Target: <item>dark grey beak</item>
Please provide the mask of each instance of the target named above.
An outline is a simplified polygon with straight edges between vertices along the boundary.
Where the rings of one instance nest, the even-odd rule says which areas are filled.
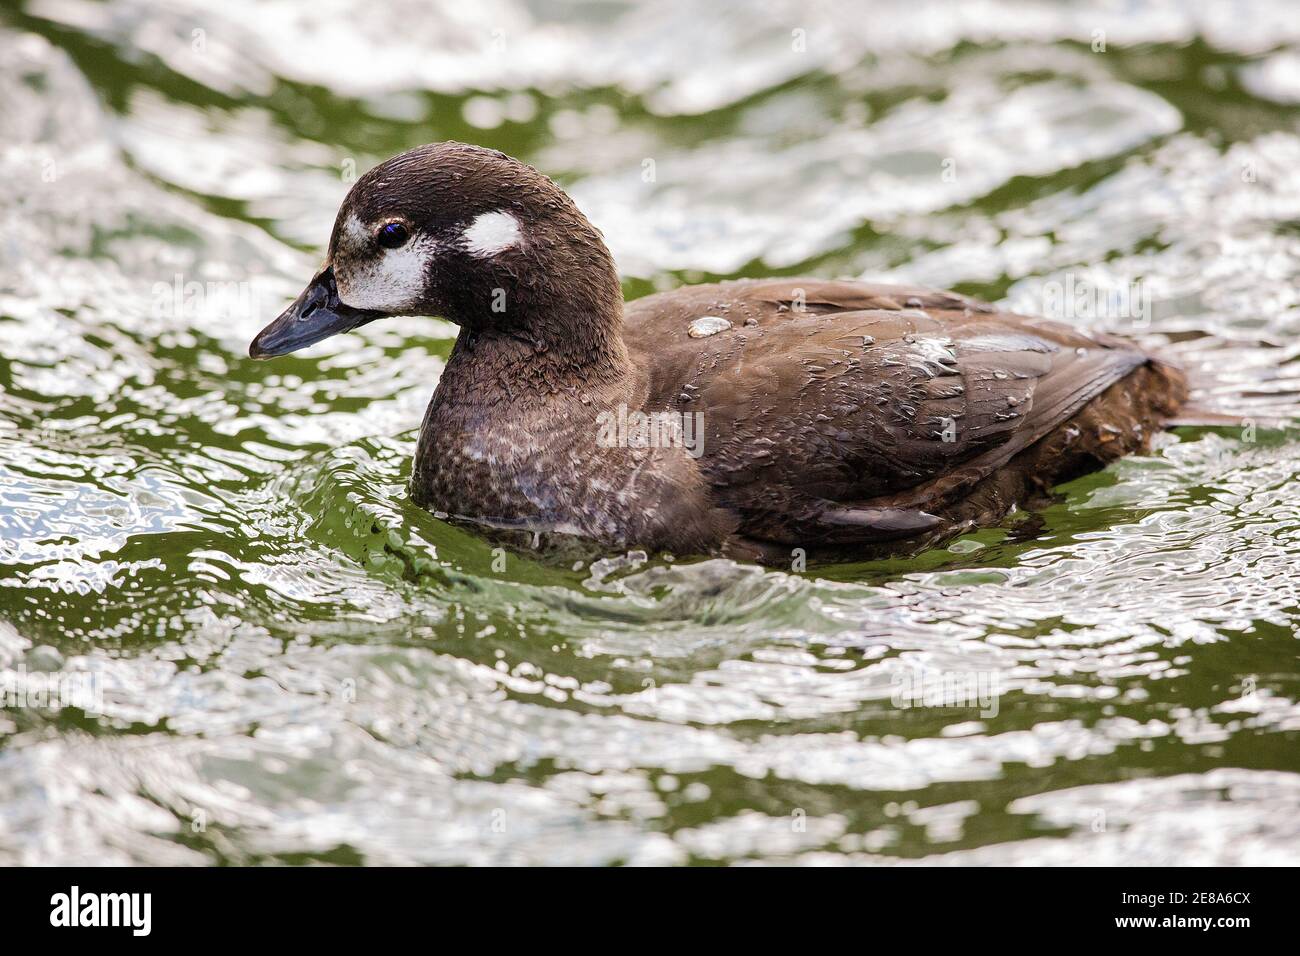
[[[255,359],[264,359],[287,354],[314,344],[333,335],[351,330],[376,319],[384,317],[384,313],[355,309],[340,301],[332,266],[327,266],[311,282],[294,303],[257,335],[250,345],[248,354]]]

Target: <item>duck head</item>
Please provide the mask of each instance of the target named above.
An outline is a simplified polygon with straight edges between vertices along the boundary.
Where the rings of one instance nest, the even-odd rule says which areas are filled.
[[[338,212],[324,265],[295,302],[256,336],[248,352],[258,360],[283,355],[381,318],[396,315],[436,315],[450,320],[475,336],[504,335],[530,343],[541,352],[555,354],[588,348],[620,323],[622,296],[612,260],[599,234],[559,187],[534,169],[500,152],[449,141],[420,147],[394,157],[365,173],[354,185]]]

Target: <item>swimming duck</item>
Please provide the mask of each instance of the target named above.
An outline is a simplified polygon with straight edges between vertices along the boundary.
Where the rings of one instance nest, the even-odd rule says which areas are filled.
[[[280,356],[388,315],[442,315],[461,329],[422,423],[410,486],[414,502],[438,514],[498,527],[576,535],[605,547],[789,561],[791,554],[868,556],[930,546],[1040,499],[1051,487],[1144,448],[1187,400],[1184,373],[1126,340],[1010,313],[954,292],[813,278],[747,280],[689,286],[624,303],[614,262],[599,233],[558,186],[534,168],[496,151],[447,141],[419,147],[388,160],[358,178],[338,213],[324,265],[297,300],[254,338],[253,358]]]

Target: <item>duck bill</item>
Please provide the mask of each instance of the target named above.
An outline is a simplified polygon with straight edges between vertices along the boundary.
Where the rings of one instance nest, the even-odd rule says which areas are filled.
[[[336,334],[349,331],[383,316],[383,313],[353,308],[340,301],[332,266],[326,266],[311,282],[292,305],[260,332],[250,344],[249,355],[255,359],[266,359],[287,354],[309,346]]]

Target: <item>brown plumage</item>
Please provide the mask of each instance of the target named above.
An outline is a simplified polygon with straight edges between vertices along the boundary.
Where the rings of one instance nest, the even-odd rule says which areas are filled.
[[[424,420],[411,484],[415,501],[436,512],[506,528],[568,533],[606,546],[787,560],[795,547],[812,555],[863,556],[927,546],[975,526],[998,522],[1012,506],[1034,502],[1052,486],[1143,448],[1188,398],[1184,374],[1127,341],[1008,313],[954,293],[813,278],[731,282],[682,288],[622,304],[613,264],[598,234],[558,187],[536,171],[501,154],[457,144],[437,144],[399,156],[362,177],[340,211],[326,267],[295,305],[260,335],[250,351],[262,357],[281,353],[395,312],[444,315],[463,327]],[[646,447],[602,440],[611,418],[638,412],[700,415],[703,447]],[[390,308],[356,308],[382,298],[385,290],[365,287],[408,268],[369,237],[396,219],[410,227],[410,248],[428,250],[419,290]],[[485,244],[483,226],[495,217],[509,228]]]
[[[854,553],[920,546],[1002,518],[1013,505],[1024,504],[1052,487],[1146,446],[1187,399],[1184,375],[1121,338],[1082,333],[1062,324],[1013,315],[955,293],[809,278],[740,282],[690,287],[632,302],[626,308],[625,337],[649,380],[648,404],[705,412],[707,452],[700,460],[717,503],[740,518],[735,547],[773,552],[773,545]],[[699,314],[730,319],[732,328],[704,339],[690,338],[686,327]]]

